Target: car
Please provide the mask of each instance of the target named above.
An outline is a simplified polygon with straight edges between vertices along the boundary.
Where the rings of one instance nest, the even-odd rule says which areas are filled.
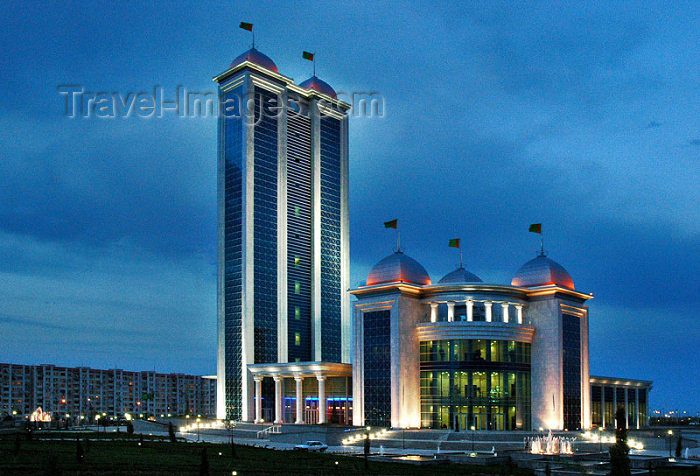
[[[320,441],[307,441],[303,444],[295,445],[294,449],[297,450],[307,451],[322,452],[326,451],[328,448],[328,446]]]

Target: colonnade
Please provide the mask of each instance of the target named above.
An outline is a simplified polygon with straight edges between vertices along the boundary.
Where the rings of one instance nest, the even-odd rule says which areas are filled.
[[[274,412],[274,424],[282,424],[284,420],[283,406],[284,396],[283,391],[284,377],[280,375],[272,375],[275,386],[274,393],[275,397]],[[322,424],[326,423],[327,404],[325,384],[327,380],[327,376],[322,374],[314,374],[318,384],[318,416],[317,423]],[[300,375],[293,375],[296,385],[296,407],[295,424],[304,424],[304,409],[303,384],[304,376]],[[255,423],[263,423],[262,412],[262,383],[264,376],[260,375],[254,377],[255,387]]]
[[[455,314],[455,306],[457,302],[464,302],[466,305],[466,311],[467,322],[474,322],[474,302],[483,302],[485,309],[485,322],[493,322],[493,304],[500,304],[502,311],[503,322],[510,323],[510,307],[512,306],[516,309],[515,322],[518,324],[523,324],[523,304],[500,303],[489,301],[481,301],[467,300],[465,301],[447,301],[447,322],[454,322]],[[438,312],[439,302],[430,302],[430,322],[438,322]]]

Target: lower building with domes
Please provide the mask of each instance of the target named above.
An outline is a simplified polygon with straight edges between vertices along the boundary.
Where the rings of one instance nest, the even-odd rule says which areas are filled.
[[[365,285],[349,291],[355,296],[353,322],[353,421],[355,425],[410,428],[497,430],[529,430],[541,428],[575,430],[614,425],[614,407],[625,405],[629,427],[645,426],[647,421],[647,395],[652,382],[589,376],[588,301],[593,296],[577,290],[569,273],[543,252],[520,267],[509,284],[489,284],[461,266],[434,284],[422,264],[399,250],[378,262],[370,272]]]

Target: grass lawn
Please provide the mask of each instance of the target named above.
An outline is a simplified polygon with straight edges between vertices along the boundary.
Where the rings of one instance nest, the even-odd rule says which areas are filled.
[[[31,475],[60,474],[64,476],[73,475],[199,475],[203,449],[205,447],[210,475],[232,475],[233,470],[240,476],[273,474],[296,475],[344,475],[367,474],[378,475],[499,474],[500,467],[491,467],[444,464],[420,467],[407,464],[370,462],[369,470],[365,472],[363,459],[356,457],[288,451],[281,451],[236,445],[236,458],[233,459],[230,445],[152,441],[145,437],[141,446],[136,434],[130,442],[122,437],[108,440],[102,434],[102,441],[81,442],[86,454],[82,464],[77,461],[77,444],[75,440],[20,440],[19,454],[15,454],[15,437],[7,436],[0,440],[0,475]],[[532,475],[530,471],[515,469],[517,475]],[[93,432],[89,437],[97,438]]]

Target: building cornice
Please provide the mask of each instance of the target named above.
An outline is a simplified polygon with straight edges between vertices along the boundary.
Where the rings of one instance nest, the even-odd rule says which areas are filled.
[[[422,287],[418,285],[414,285],[409,283],[397,282],[396,283],[376,284],[377,285],[359,287],[348,291],[351,294],[359,297],[367,295],[382,293],[397,292],[410,295],[419,296],[422,291]]]
[[[285,84],[288,90],[293,92],[308,100],[314,97],[319,98],[340,108],[345,112],[351,107],[350,104],[314,90],[308,90],[300,87],[294,83],[293,79],[262,67],[255,63],[246,60],[234,67],[229,69],[211,79],[220,84],[226,79],[239,72],[247,68],[256,72],[274,79]]]
[[[501,294],[523,299],[537,297],[548,297],[557,295],[562,295],[575,298],[584,301],[593,298],[593,294],[588,294],[555,285],[532,287],[522,287],[493,284],[451,284],[443,285],[439,284],[421,285],[399,282],[394,283],[385,283],[369,286],[364,286],[349,290],[348,292],[359,297],[376,293],[394,292],[423,297],[430,297],[438,294],[453,293],[482,293]]]
[[[247,367],[253,376],[279,376],[283,377],[304,376],[313,376],[319,374],[329,376],[352,376],[352,365],[345,363],[314,361],[311,362],[270,363],[256,364],[249,364]]]
[[[652,388],[653,385],[652,381],[632,379],[626,379],[614,377],[596,376],[590,376],[590,383],[592,384],[613,385],[617,386],[634,387],[645,387]]]

